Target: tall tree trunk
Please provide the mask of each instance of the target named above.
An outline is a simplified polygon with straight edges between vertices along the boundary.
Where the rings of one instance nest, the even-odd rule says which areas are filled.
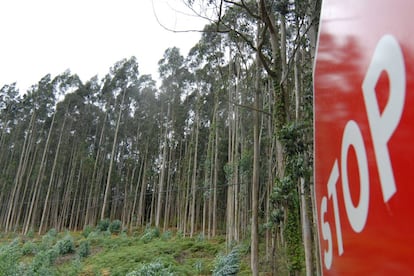
[[[105,126],[108,114],[106,112],[104,118],[104,119],[99,137],[100,137],[98,143],[96,152],[94,165],[92,173],[91,182],[92,183],[90,186],[88,195],[86,212],[85,217],[85,226],[94,224],[95,216],[94,217],[95,209],[98,207],[93,205],[94,200],[92,199],[97,196],[98,187],[99,181],[98,183],[100,169],[98,167],[98,163],[100,159],[101,147],[103,142],[104,136]],[[98,132],[98,127],[96,131],[97,132]],[[103,164],[101,167],[103,168]],[[97,133],[96,134],[97,137]]]
[[[197,180],[198,152],[199,128],[199,113],[198,106],[197,108],[195,118],[196,122],[195,129],[194,128],[195,134],[194,153],[193,168],[191,190],[192,190],[191,201],[191,211],[190,216],[191,214],[190,225],[191,225],[190,232],[190,237],[193,237],[193,235],[195,231],[195,224],[196,208],[195,203],[196,205],[196,182]],[[198,105],[198,99],[197,101],[197,105]]]
[[[187,154],[189,155],[188,159],[187,168],[187,174],[185,184],[186,188],[185,189],[185,194],[183,198],[184,211],[183,220],[183,233],[185,237],[187,233],[188,221],[189,202],[190,196],[191,170],[192,154]],[[188,153],[192,151],[188,149],[192,147],[187,147],[186,152],[186,153]]]
[[[168,104],[167,117],[167,119],[165,127],[164,139],[162,143],[163,147],[161,170],[159,179],[158,192],[157,206],[156,210],[155,227],[159,227],[161,215],[162,206],[164,189],[165,174],[167,162],[167,156],[168,140],[167,140],[169,129],[170,106],[170,105],[171,104]]]
[[[134,192],[134,198],[131,212],[130,213],[128,229],[132,230],[134,217],[135,218],[137,219],[137,224],[138,224],[137,205],[139,206],[140,203],[139,198],[139,189],[141,185],[140,184],[143,172],[145,162],[143,159],[140,163],[140,167],[138,175],[136,182],[136,186]]]
[[[137,226],[141,226],[144,224],[145,218],[146,195],[147,181],[146,177],[147,169],[147,160],[148,158],[147,153],[144,158],[143,172],[141,181],[140,190],[140,195],[138,203],[138,211],[137,222]]]
[[[23,179],[29,158],[31,149],[33,145],[33,135],[35,119],[35,111],[33,111],[30,121],[29,126],[29,131],[25,137],[24,141],[17,171],[15,178],[15,183],[12,190],[11,194],[9,196],[9,202],[7,210],[6,221],[5,232],[8,232],[12,225],[13,221],[14,214],[17,210],[16,206],[19,200],[16,200],[15,199],[16,195],[18,195],[22,185]],[[24,202],[24,198],[19,199]]]
[[[45,220],[49,201],[49,198],[51,191],[52,186],[54,179],[55,170],[57,165],[57,161],[59,154],[63,133],[65,127],[66,119],[66,114],[65,114],[58,142],[52,167],[52,170],[50,175],[48,187],[45,199],[39,227],[38,233],[39,235],[42,233]]]
[[[305,255],[306,275],[311,276],[313,273],[312,250],[312,238],[310,228],[310,223],[308,215],[309,206],[308,199],[309,194],[305,188],[305,181],[304,177],[300,177],[299,181],[300,201],[300,205],[302,228],[302,236],[304,244]],[[301,81],[300,60],[300,56],[301,52],[299,48],[295,55],[294,59],[295,93],[295,115],[296,123],[300,122],[301,90],[302,92]]]
[[[169,164],[168,162],[167,174],[166,193],[164,209],[164,216],[163,231],[166,231],[169,223],[170,215],[170,211],[172,202],[171,202],[173,197],[172,194],[172,189],[171,170],[170,166],[172,159],[172,152],[173,150],[170,146],[169,151],[169,155],[168,160],[170,160]]]
[[[126,91],[126,89],[124,89],[122,98],[121,103],[119,108],[119,112],[116,127],[115,132],[110,159],[110,162],[108,172],[107,179],[104,196],[102,208],[101,212],[101,216],[100,217],[102,221],[105,217],[105,214],[107,205],[107,201],[109,193],[111,181],[112,170],[114,159],[115,151],[117,143],[117,138],[119,130],[120,123],[122,115],[123,107]]]
[[[25,181],[23,193],[21,197],[21,203],[20,201],[17,208],[17,212],[14,225],[14,231],[16,231],[16,229],[19,225],[21,221],[21,217],[25,210],[23,206],[26,202],[28,196],[29,198],[28,192],[30,184],[30,176],[32,173],[36,164],[36,159],[38,151],[38,147],[35,147],[30,167],[27,173],[26,181]],[[14,216],[13,212],[12,214],[12,218]]]
[[[212,218],[212,236],[214,237],[216,236],[217,224],[217,200],[218,202],[217,195],[218,183],[219,161],[218,155],[219,147],[219,135],[218,122],[217,117],[218,119],[218,114],[217,109],[215,115],[216,128],[215,126],[214,155],[214,164],[213,185],[213,197]]]
[[[234,214],[235,209],[234,200],[234,196],[236,173],[236,163],[237,163],[235,151],[236,152],[235,138],[236,136],[236,117],[237,109],[234,104],[236,100],[235,89],[232,83],[232,79],[234,75],[234,63],[231,51],[230,50],[229,57],[229,71],[228,104],[229,109],[228,114],[228,159],[226,175],[227,187],[226,222],[226,239],[227,249],[229,249],[234,239],[234,223],[235,219]]]
[[[259,113],[260,103],[260,71],[261,67],[260,58],[258,53],[256,53],[256,58],[255,62],[256,72],[254,87],[254,96],[253,127],[253,169],[251,197],[252,205],[251,232],[251,268],[253,276],[259,276],[259,235],[258,231],[259,187],[260,154],[260,145],[259,143],[260,139],[259,135],[260,131],[260,118]],[[260,23],[258,23],[257,38],[256,45],[260,45],[260,34],[261,28]]]
[[[42,157],[34,189],[30,203],[30,208],[29,206],[28,212],[26,216],[26,221],[23,234],[27,234],[31,225],[33,225],[33,219],[35,211],[36,205],[38,204],[37,199],[41,184],[41,180],[42,180],[44,176],[44,172],[46,164],[47,153],[49,148],[49,144],[51,135],[53,129],[56,112],[55,112],[52,118],[52,121],[49,130],[48,135],[46,140]]]

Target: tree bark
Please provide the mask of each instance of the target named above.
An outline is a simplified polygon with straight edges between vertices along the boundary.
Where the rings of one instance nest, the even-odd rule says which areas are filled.
[[[260,145],[259,143],[260,139],[259,135],[260,131],[260,116],[259,112],[260,104],[259,105],[260,97],[260,71],[261,67],[260,58],[258,53],[256,53],[256,58],[255,62],[256,72],[254,87],[254,100],[253,127],[253,169],[251,197],[252,203],[252,211],[251,234],[251,268],[253,276],[259,276],[259,235],[258,230],[259,188],[259,184],[260,176],[259,178],[260,162],[259,160],[260,156]],[[256,42],[258,46],[260,43],[260,29],[261,31],[260,23],[258,23]]]
[[[33,191],[32,198],[30,204],[30,206],[26,217],[26,221],[23,234],[28,234],[26,233],[30,230],[29,229],[32,224],[33,217],[35,212],[35,208],[38,202],[37,201],[38,194],[40,189],[41,181],[44,175],[44,171],[46,164],[47,153],[48,151],[51,134],[53,129],[56,112],[55,112],[52,118],[52,121],[49,130],[48,135],[46,140],[42,157],[40,165],[39,170],[35,184],[34,193]]]
[[[193,237],[194,231],[195,233],[196,224],[195,220],[196,212],[196,186],[197,176],[198,156],[198,152],[199,130],[199,112],[197,107],[195,118],[196,122],[195,129],[194,128],[195,134],[194,156],[193,165],[192,182],[191,187],[192,185],[191,206],[191,219],[190,223],[191,227],[190,232],[190,237]],[[197,104],[198,106],[198,101]]]
[[[39,235],[42,233],[47,211],[49,201],[49,197],[51,192],[52,186],[54,180],[54,176],[57,164],[57,160],[59,156],[59,153],[62,140],[63,132],[65,127],[66,119],[66,114],[65,114],[58,142],[52,167],[51,173],[50,175],[48,187],[45,199],[39,227],[38,233]]]
[[[167,140],[169,129],[170,106],[168,103],[167,119],[165,127],[164,139],[162,143],[163,145],[163,150],[162,159],[161,170],[159,179],[158,192],[157,206],[156,211],[155,226],[159,228],[161,214],[163,198],[164,188],[164,183],[165,175],[167,160],[167,156],[168,140]]]
[[[105,214],[107,206],[107,201],[111,184],[112,167],[113,167],[115,151],[116,147],[120,123],[122,115],[123,107],[126,91],[126,89],[124,89],[122,98],[121,103],[119,108],[119,112],[116,127],[115,132],[110,159],[110,161],[107,178],[106,186],[104,195],[104,199],[101,211],[101,215],[100,217],[102,221],[105,217]]]

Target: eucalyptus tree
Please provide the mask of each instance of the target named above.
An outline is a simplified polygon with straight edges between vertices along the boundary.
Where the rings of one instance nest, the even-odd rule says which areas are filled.
[[[6,202],[6,196],[9,195],[14,198],[16,192],[15,185],[20,182],[11,175],[14,170],[22,170],[24,154],[20,154],[20,161],[18,166],[14,160],[18,159],[19,150],[22,146],[21,141],[18,137],[17,133],[23,131],[24,129],[19,122],[19,117],[21,116],[19,103],[21,100],[19,96],[19,91],[16,86],[16,83],[5,85],[0,89],[0,147],[1,152],[0,159],[0,165],[2,169],[0,171],[0,198],[1,202]],[[13,209],[5,204],[2,204],[0,208],[1,212],[1,221],[4,221],[4,216],[6,216],[5,230],[7,231],[10,216]],[[7,215],[3,212],[7,209]],[[20,131],[15,130],[19,128]]]
[[[13,83],[9,85],[4,85],[0,90],[0,150],[5,143],[6,137],[9,137],[11,132],[16,125],[16,119],[18,108],[19,100],[20,102],[19,90],[16,85],[16,83]]]
[[[64,165],[65,161],[61,156],[61,147],[63,143],[63,138],[68,137],[66,130],[67,115],[69,106],[63,106],[58,103],[55,111],[54,118],[57,114],[57,118],[56,122],[59,128],[58,135],[55,140],[55,142],[52,146],[54,150],[53,163],[52,161],[50,173],[48,176],[48,183],[44,199],[40,199],[43,203],[39,227],[39,235],[44,229],[44,225],[51,222],[51,219],[47,219],[46,216],[51,216],[53,205],[49,203],[52,193],[54,193],[56,197],[54,198],[55,202],[59,200],[57,190],[53,191],[54,187],[58,187],[58,183],[60,180],[55,174],[59,163]],[[62,74],[53,79],[51,84],[53,93],[56,97],[63,97],[67,94],[79,89],[81,82],[77,75],[72,75],[68,70]],[[53,208],[57,212],[58,208]]]
[[[183,183],[174,182],[179,181],[177,173],[180,174],[184,167],[182,162],[184,162],[181,157],[189,152],[183,154],[182,149],[189,145],[187,139],[188,131],[186,124],[186,117],[188,113],[187,107],[183,103],[185,98],[190,77],[189,73],[185,65],[185,61],[178,48],[174,47],[166,50],[163,57],[158,63],[161,80],[160,93],[159,97],[162,107],[161,117],[163,128],[163,139],[159,141],[160,148],[159,167],[160,172],[159,177],[159,182],[156,188],[157,193],[152,195],[157,198],[157,204],[155,210],[155,225],[160,226],[163,207],[165,203],[164,198],[166,182],[171,181],[170,190],[174,187],[184,190]],[[184,230],[185,233],[187,222],[187,216],[181,214]],[[169,170],[176,173],[170,176],[175,179],[166,179]],[[170,162],[169,156],[174,159],[176,163]],[[181,207],[176,210],[182,212]]]
[[[216,235],[217,223],[217,208],[218,196],[217,192],[219,179],[220,164],[219,160],[220,126],[219,117],[220,107],[223,111],[223,99],[219,98],[224,95],[225,85],[224,75],[228,75],[225,69],[224,44],[222,40],[224,38],[219,34],[207,31],[202,33],[200,41],[191,49],[187,59],[189,68],[194,76],[194,81],[199,92],[202,102],[199,110],[199,114],[202,124],[208,133],[204,136],[208,137],[207,145],[204,149],[205,161],[203,167],[203,184],[202,191],[203,209],[202,230],[203,234],[209,237]],[[205,26],[205,30],[215,28],[215,26]]]
[[[240,39],[240,44],[250,47],[256,54],[257,72],[263,68],[267,75],[257,74],[256,81],[260,82],[256,86],[253,106],[255,114],[262,118],[253,120],[262,134],[265,117],[263,112],[257,112],[267,106],[274,105],[270,111],[272,122],[269,126],[269,133],[273,132],[273,141],[265,145],[275,150],[275,166],[270,159],[267,167],[269,179],[279,179],[278,183],[291,178],[293,182],[291,189],[295,192],[300,185],[301,175],[293,174],[292,170],[286,168],[292,160],[287,154],[288,142],[285,135],[291,124],[301,125],[300,110],[306,110],[302,105],[304,94],[300,94],[301,89],[311,84],[299,75],[310,72],[298,66],[312,63],[316,38],[319,1],[275,1],[271,0],[243,1],[219,0],[200,3],[193,1],[186,1],[195,11],[195,7],[206,5],[210,8],[208,16],[216,25],[216,32],[227,33],[232,37]],[[268,194],[266,198],[270,199],[269,194],[273,185],[271,180],[267,182],[270,187],[255,189],[265,180],[257,176],[260,169],[264,165],[262,161],[257,162],[257,155],[253,164],[253,172],[251,201],[257,208],[252,208],[252,230],[256,229],[258,220],[256,220],[257,210],[263,208],[262,204],[257,205],[257,199],[264,197],[263,192]],[[252,235],[252,271],[254,275],[258,275],[257,264],[257,252],[254,245],[258,237],[254,231]],[[295,207],[289,208],[285,206],[281,229],[287,227],[288,216],[295,213],[299,207],[297,203]],[[254,146],[256,155],[262,152],[260,144],[261,136],[257,139],[256,131]],[[303,216],[308,210],[310,206],[299,206]],[[307,273],[312,273],[311,263],[307,261]],[[267,78],[270,82],[266,89],[261,85]],[[302,269],[300,266],[289,266],[292,271]],[[300,223],[299,219],[295,218],[291,228]],[[299,54],[308,61],[299,63]],[[311,252],[306,242],[306,256]],[[269,199],[266,203],[266,210],[270,210]],[[270,226],[270,211],[266,211]],[[307,204],[305,200],[301,200],[300,205]],[[311,168],[311,163],[307,162],[308,169]],[[208,15],[201,9],[200,14]],[[277,168],[274,172],[270,171],[273,167]],[[295,59],[298,63],[295,71]],[[299,155],[299,159],[304,159],[303,155]],[[227,21],[227,16],[234,19]],[[266,103],[270,98],[273,102]],[[232,13],[238,15],[232,17]],[[298,118],[297,123],[294,118]]]
[[[141,75],[138,81],[138,93],[131,95],[133,107],[133,115],[129,119],[128,125],[131,132],[129,136],[130,142],[130,158],[136,163],[137,176],[135,182],[131,187],[131,194],[133,194],[129,216],[129,227],[146,225],[145,217],[146,208],[146,196],[151,186],[149,177],[154,163],[158,155],[159,150],[156,141],[159,136],[160,126],[159,117],[160,109],[160,105],[156,95],[157,91],[155,82],[150,75]]]
[[[30,124],[29,128],[31,137],[35,137],[36,145],[42,153],[40,160],[36,160],[36,164],[34,170],[35,183],[29,194],[28,202],[28,207],[25,211],[23,232],[27,233],[29,229],[34,227],[36,222],[38,219],[38,211],[37,207],[42,194],[42,182],[45,177],[50,140],[52,134],[55,126],[54,124],[55,118],[54,108],[56,103],[56,95],[53,94],[51,75],[47,75],[39,81],[37,85],[32,86],[24,98],[23,101],[25,108],[29,109],[33,119]],[[26,153],[30,155],[30,151],[35,149],[33,148]],[[15,176],[19,177],[22,172]]]
[[[102,92],[108,99],[106,108],[113,111],[117,114],[117,118],[110,118],[115,124],[115,129],[112,146],[109,163],[109,165],[101,211],[101,219],[105,219],[108,201],[111,185],[111,180],[115,154],[121,122],[122,116],[129,116],[129,101],[130,93],[133,93],[134,89],[133,88],[137,85],[138,79],[138,64],[135,57],[130,58],[130,59],[117,62],[106,77],[103,85]],[[113,211],[116,205],[112,204]],[[116,113],[116,108],[119,111]]]

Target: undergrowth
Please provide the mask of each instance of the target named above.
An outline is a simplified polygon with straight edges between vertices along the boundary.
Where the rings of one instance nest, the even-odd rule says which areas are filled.
[[[53,229],[42,236],[25,236],[13,235],[13,239],[4,239],[0,245],[0,275],[40,275],[44,276],[53,275],[123,275],[211,275],[217,268],[219,258],[225,259],[225,243],[223,238],[207,239],[198,237],[192,238],[183,237],[180,233],[169,231],[162,233],[156,228],[147,228],[141,233],[128,234],[121,230],[121,225],[117,222],[113,223],[110,230],[111,222],[106,221],[94,228],[88,226],[81,232],[67,232],[59,233]],[[239,250],[237,254],[238,258],[231,260],[232,269],[242,272],[248,272],[248,266],[243,259],[248,253]],[[216,273],[214,275],[226,275]]]

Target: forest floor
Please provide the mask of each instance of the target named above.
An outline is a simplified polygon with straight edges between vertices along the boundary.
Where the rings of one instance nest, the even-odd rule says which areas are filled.
[[[226,253],[226,246],[224,237],[219,237],[212,239],[207,239],[200,235],[190,238],[173,231],[167,231],[161,234],[157,229],[150,228],[145,230],[133,232],[112,233],[108,230],[104,231],[89,229],[79,232],[64,232],[58,233],[53,229],[44,235],[39,236],[33,233],[24,236],[15,234],[0,234],[0,275],[98,275],[126,275],[130,276],[141,275],[212,275],[213,271],[218,275],[227,275],[226,271],[238,270],[237,275],[250,275],[248,246],[239,246],[236,254],[231,255],[233,251]]]

